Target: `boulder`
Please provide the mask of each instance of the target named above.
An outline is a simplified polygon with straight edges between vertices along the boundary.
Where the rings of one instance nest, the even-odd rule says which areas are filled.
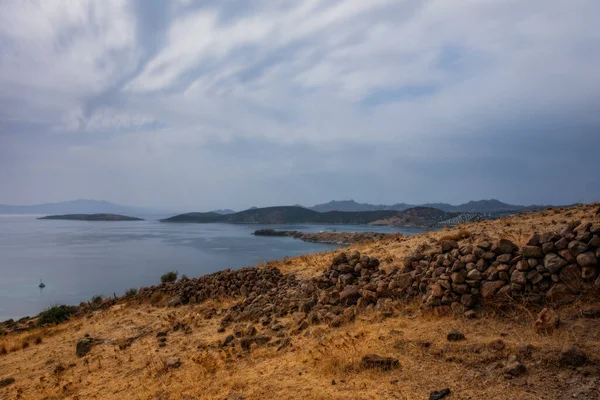
[[[558,255],[554,253],[548,253],[544,258],[544,266],[549,272],[553,273],[557,273],[563,267],[569,263],[564,259]]]
[[[580,292],[583,286],[583,281],[581,269],[578,264],[571,264],[561,269],[559,276],[560,280],[573,292],[576,293]]]
[[[512,283],[515,283],[521,285],[525,285],[527,282],[526,273],[522,271],[515,270],[512,274],[510,279]]]
[[[498,292],[499,289],[503,287],[505,283],[502,281],[487,281],[482,283],[480,291],[483,298],[488,298],[494,295]]]
[[[344,288],[344,290],[339,294],[340,302],[341,304],[346,305],[356,304],[356,301],[360,298],[360,294],[358,286],[354,285],[349,285]]]
[[[566,345],[562,350],[560,354],[560,363],[566,366],[579,367],[584,365],[587,363],[588,359],[587,355],[579,348],[575,345]]]
[[[523,257],[530,258],[541,258],[543,257],[543,253],[541,248],[537,246],[524,246],[522,249],[522,253]]]
[[[377,368],[385,370],[396,368],[400,366],[399,360],[395,358],[389,357],[384,357],[374,354],[367,354],[362,358],[361,363],[362,368]]]
[[[584,252],[578,255],[577,256],[576,260],[579,265],[583,267],[590,267],[594,266],[598,264],[598,261],[594,253],[590,251],[586,252]]]
[[[6,377],[8,378],[4,378],[0,379],[0,388],[3,387],[7,386],[15,382],[15,379],[12,377]]]
[[[580,241],[575,240],[568,243],[568,249],[573,256],[576,257],[587,250],[587,245],[584,243]]]
[[[92,346],[94,342],[92,338],[86,336],[79,339],[76,344],[76,354],[78,357],[82,357],[89,353],[91,350]]]
[[[492,251],[497,254],[509,254],[517,250],[518,248],[514,243],[507,239],[501,239],[493,243],[492,247]]]
[[[447,335],[447,340],[450,341],[460,341],[465,340],[465,337],[463,333],[457,330],[451,330]]]
[[[438,391],[434,391],[430,393],[429,400],[440,400],[444,398],[450,394],[451,392],[449,388],[445,388],[443,389]]]
[[[505,374],[511,377],[517,377],[523,375],[526,371],[526,367],[522,363],[517,360],[516,356],[512,356],[507,363],[504,370]]]
[[[165,359],[164,360],[164,364],[166,369],[172,369],[179,368],[181,364],[180,360],[178,357],[172,356],[173,357],[168,357]]]

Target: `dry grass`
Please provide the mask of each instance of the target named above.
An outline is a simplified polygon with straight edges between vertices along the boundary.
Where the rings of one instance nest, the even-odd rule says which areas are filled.
[[[149,304],[127,303],[57,326],[19,334],[11,334],[0,339],[0,377],[13,376],[17,382],[0,390],[0,399],[154,399],[233,399],[240,395],[246,400],[270,398],[291,399],[424,399],[433,391],[449,386],[454,394],[448,399],[541,399],[596,398],[599,372],[597,364],[586,366],[588,373],[561,369],[557,361],[560,350],[567,343],[578,343],[593,360],[600,360],[600,319],[583,318],[591,300],[585,299],[559,310],[562,323],[554,335],[538,335],[531,329],[536,313],[515,303],[485,310],[481,318],[473,320],[436,316],[429,312],[421,312],[417,303],[406,304],[393,318],[384,319],[377,313],[361,313],[354,323],[335,329],[322,325],[309,327],[309,333],[291,336],[292,346],[281,351],[269,346],[253,347],[249,354],[230,348],[212,347],[232,331],[218,333],[219,317],[204,319],[208,311],[228,308],[235,299],[214,299],[199,305],[174,308],[157,307],[165,300],[157,297]],[[469,242],[483,234],[493,238],[504,237],[519,243],[536,230],[557,229],[568,220],[583,219],[600,222],[595,205],[547,211],[496,221],[488,221],[412,237],[401,237],[356,245],[350,248],[380,258],[383,268],[391,268],[416,248],[450,236]],[[329,265],[332,252],[269,262],[284,272],[294,272],[303,277],[315,276]],[[523,342],[533,346],[533,356],[525,361],[529,371],[524,377],[505,380],[502,371],[504,362]],[[400,359],[401,367],[392,371],[366,370],[360,367],[360,359],[369,352]],[[89,354],[82,358],[75,356],[75,342],[86,333],[96,338],[113,339],[115,344],[96,344]],[[453,328],[461,330],[468,340],[449,344],[445,335]],[[166,369],[165,358],[176,355],[182,362],[178,369]],[[158,347],[156,332],[169,330],[166,347]],[[505,341],[505,349],[493,351],[488,344],[498,339]],[[173,331],[172,327],[179,322],[191,326],[192,332]],[[133,337],[140,337],[121,349],[117,345]]]

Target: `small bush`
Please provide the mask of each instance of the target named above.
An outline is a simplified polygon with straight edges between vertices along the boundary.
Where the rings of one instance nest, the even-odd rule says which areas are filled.
[[[134,297],[137,293],[137,289],[135,288],[129,288],[125,293],[125,298],[130,298]]]
[[[72,306],[60,305],[55,305],[42,312],[39,316],[38,325],[54,324],[58,324],[66,321],[73,314],[77,311],[77,307]]]
[[[22,349],[25,349],[29,347],[29,342],[27,341],[23,341],[22,344]]]
[[[6,355],[8,353],[7,349],[5,345],[2,345],[0,348],[0,355]]]
[[[37,346],[37,344],[41,344],[42,342],[42,338],[41,336],[37,336],[34,338],[34,342]]]
[[[103,296],[101,295],[96,295],[94,296],[93,296],[89,303],[92,308],[96,308],[101,306],[103,301]]]
[[[166,273],[161,276],[161,282],[166,283],[170,282],[174,282],[176,281],[178,276],[178,272],[176,271],[171,271]]]

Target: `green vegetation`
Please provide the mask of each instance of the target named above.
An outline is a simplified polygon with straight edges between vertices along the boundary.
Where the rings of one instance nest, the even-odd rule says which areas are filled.
[[[174,282],[176,281],[178,276],[178,272],[176,271],[171,271],[166,273],[161,276],[161,282],[164,283]]]
[[[40,314],[38,321],[38,325],[55,324],[59,324],[68,320],[69,317],[77,311],[77,307],[73,306],[61,305],[56,305],[47,309]]]
[[[125,297],[126,298],[130,298],[134,297],[137,293],[137,289],[135,288],[131,288],[127,290],[124,295]]]

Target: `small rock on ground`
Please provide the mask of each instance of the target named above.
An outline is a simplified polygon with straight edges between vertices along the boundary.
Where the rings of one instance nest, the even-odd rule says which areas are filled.
[[[15,379],[11,377],[7,377],[7,378],[0,379],[0,387],[4,387],[9,385],[15,382]]]
[[[445,388],[443,389],[438,391],[434,391],[430,393],[429,400],[438,400],[442,399],[451,393],[450,389],[449,388]]]
[[[448,341],[460,341],[465,340],[465,338],[464,334],[457,330],[452,330],[452,331],[448,333],[447,338]]]

